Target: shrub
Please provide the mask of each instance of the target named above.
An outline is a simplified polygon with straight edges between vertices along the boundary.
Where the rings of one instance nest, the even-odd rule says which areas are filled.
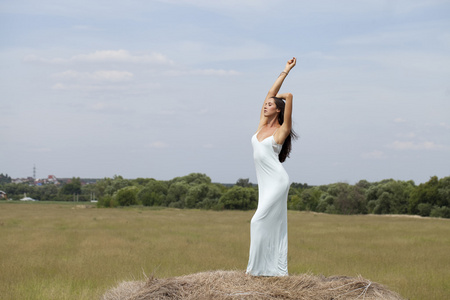
[[[171,184],[168,190],[166,199],[163,205],[173,207],[170,203],[181,202],[178,204],[176,204],[176,207],[184,207],[184,201],[187,193],[190,187],[190,185],[185,182],[181,181],[180,182],[176,182]]]
[[[224,209],[238,209],[245,210],[252,209],[256,208],[257,204],[257,191],[253,188],[244,188],[239,186],[235,186],[230,189],[220,198],[219,202],[223,205]]]
[[[368,201],[367,205],[367,209],[369,213],[374,213],[374,211],[377,205],[377,200],[371,200],[369,201]]]
[[[295,210],[304,210],[305,206],[300,196],[298,195],[293,195],[288,197],[288,209]]]
[[[450,208],[448,207],[443,206],[443,207],[434,206],[431,210],[430,215],[431,217],[446,218],[450,218]]]
[[[336,209],[334,205],[328,205],[326,208],[325,213],[330,214],[337,214],[339,213],[337,209]]]
[[[153,190],[149,187],[145,187],[137,193],[137,201],[143,205],[146,206],[159,206],[165,201],[165,197],[166,197],[163,193],[156,191]]]
[[[114,198],[118,203],[121,206],[128,206],[137,204],[137,200],[136,196],[137,192],[137,188],[133,186],[134,187],[126,187],[119,190],[115,193]]]
[[[110,195],[106,195],[102,197],[101,196],[97,204],[97,207],[115,207],[119,206],[118,202]]]
[[[430,203],[420,203],[417,207],[419,215],[422,216],[429,216],[431,212],[432,206]]]
[[[304,209],[308,211],[316,211],[317,206],[319,202],[322,192],[320,189],[316,188],[312,188],[310,189],[306,189],[302,191],[301,196],[302,202],[304,206]]]

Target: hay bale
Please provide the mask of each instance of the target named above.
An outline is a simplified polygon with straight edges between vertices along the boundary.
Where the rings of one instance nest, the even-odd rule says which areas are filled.
[[[319,299],[329,300],[358,299],[372,300],[377,299],[402,300],[400,296],[381,285],[370,281],[359,276],[355,278],[343,276],[328,277],[305,274],[282,277],[254,277],[246,274],[242,271],[212,271],[164,279],[149,278],[147,282],[125,282],[103,294],[102,300],[141,300],[154,299],[158,300],[179,299],[193,300],[212,299],[224,300],[241,299]]]
[[[102,297],[102,299],[130,299],[129,297],[134,294],[138,291],[144,288],[145,284],[145,282],[141,281],[129,281],[127,282],[123,282],[118,285],[118,286],[107,291]]]

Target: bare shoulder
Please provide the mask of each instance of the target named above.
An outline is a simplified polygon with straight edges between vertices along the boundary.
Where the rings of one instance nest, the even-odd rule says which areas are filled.
[[[274,137],[274,139],[276,143],[282,145],[286,139],[289,135],[290,133],[290,129],[288,129],[284,126],[282,126],[275,132]]]

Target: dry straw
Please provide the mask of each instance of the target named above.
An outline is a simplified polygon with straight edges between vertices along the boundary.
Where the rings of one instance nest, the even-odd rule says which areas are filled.
[[[355,278],[343,276],[328,277],[305,274],[282,277],[255,277],[247,275],[241,271],[212,271],[183,276],[164,279],[149,278],[147,282],[142,281],[124,282],[104,294],[101,300],[136,300],[153,299],[157,300],[178,299],[200,300],[205,299],[227,300],[236,299],[315,299],[333,300],[356,299],[370,300],[377,299],[402,300],[400,296],[381,285],[360,277]]]

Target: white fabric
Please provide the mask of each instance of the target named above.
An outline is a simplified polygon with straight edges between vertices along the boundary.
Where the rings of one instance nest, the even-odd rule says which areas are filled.
[[[281,163],[279,162],[278,155],[281,150],[282,145],[277,144],[274,139],[273,135],[261,141],[257,140],[257,132],[252,138],[252,142],[254,153],[254,159],[256,170],[258,185],[259,196],[257,209],[251,221],[251,239],[249,255],[249,260],[247,268],[247,273],[255,276],[288,276],[287,259],[288,242],[287,237],[287,199],[289,188],[289,177]]]

